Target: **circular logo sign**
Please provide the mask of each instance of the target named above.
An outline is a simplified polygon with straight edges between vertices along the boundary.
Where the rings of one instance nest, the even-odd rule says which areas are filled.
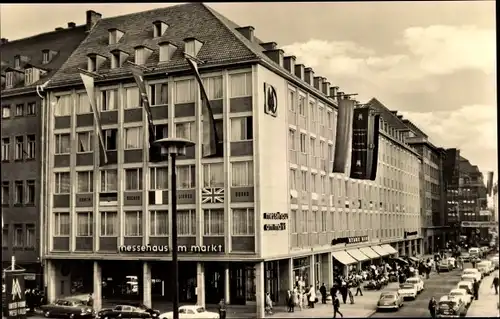
[[[275,88],[271,86],[268,86],[267,91],[267,104],[268,112],[274,114],[276,114],[278,105],[277,104],[277,94]]]

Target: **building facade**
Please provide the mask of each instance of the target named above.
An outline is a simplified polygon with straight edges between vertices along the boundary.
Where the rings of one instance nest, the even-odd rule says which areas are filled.
[[[49,80],[85,37],[85,26],[77,26],[70,21],[67,28],[58,28],[53,31],[14,41],[2,39],[0,46],[2,53],[1,69],[2,121],[1,131],[2,155],[2,217],[3,221],[2,238],[2,269],[9,267],[13,257],[17,267],[24,268],[26,272],[25,279],[28,288],[43,287],[40,251],[41,238],[40,233],[40,197],[42,187],[41,180],[42,146],[41,105],[42,101],[37,93],[36,87]]]
[[[44,216],[46,273],[49,300],[64,295],[93,292],[97,309],[103,296],[134,295],[148,306],[156,298],[169,301],[171,280],[169,273],[171,254],[164,250],[171,242],[169,164],[149,162],[146,115],[140,105],[139,92],[125,61],[143,66],[157,137],[175,136],[191,140],[197,144],[177,161],[177,198],[181,295],[181,302],[216,303],[223,297],[232,304],[255,303],[260,314],[264,313],[264,293],[269,292],[275,302],[282,301],[286,291],[296,284],[332,283],[334,272],[344,272],[398,253],[411,255],[420,253],[419,155],[403,142],[403,136],[382,117],[377,181],[353,180],[331,172],[337,109],[337,89],[311,69],[295,63],[295,57],[285,55],[274,42],[264,43],[255,37],[253,27],[239,27],[208,7],[195,3],[104,19],[96,12],[87,13],[92,25],[87,38],[52,80],[46,98],[46,152],[47,186]],[[223,157],[202,158],[203,128],[200,94],[194,78],[183,56],[184,51],[202,61],[199,69],[213,109],[218,134],[223,138]],[[79,68],[95,76],[95,92],[108,158],[115,162],[104,166],[99,164],[99,141],[88,95],[80,80]],[[340,238],[350,245],[331,245]],[[150,25],[150,31],[136,32]]]

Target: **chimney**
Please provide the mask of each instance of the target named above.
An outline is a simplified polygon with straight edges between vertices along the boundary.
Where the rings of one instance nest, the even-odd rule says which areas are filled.
[[[346,97],[344,96],[344,92],[339,91],[337,94],[337,98],[340,100],[341,99],[345,99]]]
[[[314,82],[314,88],[316,88],[316,89],[321,91],[322,90],[323,78],[324,77],[318,76],[313,78]]]
[[[271,49],[273,50],[268,50],[264,51],[264,55],[265,54],[274,62],[279,65],[283,67],[284,51],[281,49]]]
[[[313,85],[314,72],[312,68],[308,67],[309,68],[305,68],[304,73],[305,74],[304,78],[305,82],[311,85]]]
[[[277,48],[277,43],[275,42],[268,42],[266,43],[262,43],[260,44],[262,48],[263,47],[266,51],[269,50],[273,50]]]
[[[331,87],[330,87],[329,91],[329,95],[330,97],[335,99],[337,95],[339,87],[335,86]]]
[[[302,64],[296,64],[295,67],[295,75],[302,80],[304,80],[304,74],[305,66]]]
[[[1,38],[0,40],[0,44],[5,44],[9,42],[7,38]]]
[[[237,31],[250,41],[253,42],[254,40],[254,30],[255,30],[253,26],[247,26],[243,27],[240,27],[236,28]]]
[[[67,26],[69,27],[67,28],[72,28],[76,27],[76,23],[72,22],[68,22]]]
[[[56,29],[55,27],[55,31],[60,31],[65,29],[61,27],[57,27]]]
[[[329,81],[328,83],[326,78],[324,78],[323,86],[322,91],[327,97],[330,91],[330,85],[331,85]]]
[[[86,31],[90,31],[95,25],[102,17],[102,14],[96,12],[92,10],[88,10],[86,13]]]
[[[284,57],[284,66],[286,70],[293,74],[295,73],[295,65],[296,57],[294,56],[286,56],[288,57]]]

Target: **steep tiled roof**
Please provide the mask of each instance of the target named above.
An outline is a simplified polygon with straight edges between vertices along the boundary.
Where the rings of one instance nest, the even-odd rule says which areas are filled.
[[[21,69],[30,65],[49,71],[39,81],[29,86],[24,86],[23,81],[11,89],[2,90],[2,94],[11,94],[20,93],[33,90],[36,85],[43,83],[52,77],[63,64],[71,54],[84,39],[86,37],[85,26],[76,26],[76,27],[59,30],[41,34],[30,37],[8,42],[0,46],[2,64],[1,65],[1,71],[2,75],[9,68],[14,67],[14,60],[16,55],[20,55],[28,57],[29,61],[20,64]],[[47,50],[58,52],[48,64],[42,64],[42,50]]]
[[[189,3],[120,16],[101,19],[90,32],[87,38],[80,45],[55,76],[51,82],[52,86],[60,82],[79,82],[78,68],[87,69],[87,54],[96,53],[108,58],[107,62],[99,68],[99,73],[111,78],[130,73],[126,68],[111,70],[109,58],[112,50],[119,49],[129,54],[128,61],[133,61],[135,54],[134,46],[142,45],[152,48],[153,52],[146,62],[145,66],[154,68],[154,71],[166,71],[185,68],[189,67],[183,56],[185,38],[193,37],[204,43],[196,58],[205,62],[203,66],[216,65],[255,60],[258,58],[255,52],[243,43],[237,33],[230,29],[204,5],[200,3]],[[159,49],[158,42],[168,41],[178,47],[169,63],[158,64]],[[153,38],[153,22],[159,20],[168,24],[168,29],[161,37]],[[109,35],[108,30],[113,28],[120,30],[125,33],[117,44],[109,45],[108,41]]]
[[[397,129],[406,130],[408,129],[401,119],[400,119],[384,105],[379,101],[375,98],[372,98],[367,104],[374,108],[381,113],[383,119],[389,123],[389,125]]]

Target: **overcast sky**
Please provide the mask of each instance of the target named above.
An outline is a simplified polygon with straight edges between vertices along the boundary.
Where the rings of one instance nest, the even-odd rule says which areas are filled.
[[[359,93],[359,101],[364,102],[373,97],[411,120],[429,135],[432,142],[439,146],[460,148],[463,155],[484,172],[494,170],[497,179],[496,65],[495,8],[495,1],[413,2],[252,3],[210,3],[209,5],[241,26],[252,25],[260,40],[277,42],[289,55],[294,54],[299,62],[314,68],[315,73],[328,78],[330,82],[348,93]],[[0,14],[1,36],[12,40],[66,26],[68,21],[84,24],[86,10],[92,9],[108,17],[166,6],[159,4],[146,4],[2,5]]]

